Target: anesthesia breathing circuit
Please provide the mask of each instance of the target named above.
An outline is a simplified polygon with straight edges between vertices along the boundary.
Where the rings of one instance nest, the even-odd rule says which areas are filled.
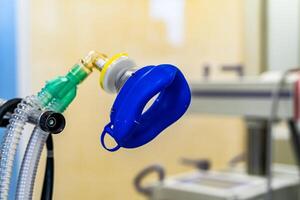
[[[3,137],[0,154],[0,200],[14,199],[21,200],[32,199],[35,179],[39,162],[43,148],[51,136],[51,134],[59,133],[64,129],[65,123],[65,119],[62,114],[68,107],[76,97],[77,90],[77,86],[87,78],[93,71],[98,70],[100,73],[100,84],[103,90],[109,93],[117,93],[116,98],[111,109],[110,121],[104,128],[100,138],[100,142],[105,149],[109,151],[115,151],[121,148],[134,148],[139,147],[149,142],[153,139],[169,126],[175,122],[185,113],[189,106],[191,99],[191,93],[187,82],[181,71],[176,67],[170,64],[152,65],[139,68],[125,53],[118,54],[110,58],[103,54],[93,51],[85,57],[75,64],[67,74],[46,82],[45,86],[36,95],[28,96],[22,99],[0,100],[0,127],[6,127]],[[16,186],[17,190],[15,197],[10,197],[9,192],[11,185],[12,173],[17,152],[18,147],[27,123],[33,124],[34,128],[31,134],[21,165]],[[108,147],[105,142],[105,137],[108,135],[115,140],[116,145],[113,147]],[[154,98],[156,99],[148,109],[147,105]],[[52,194],[47,195],[42,199],[51,199]],[[52,193],[52,188],[51,190],[45,193]],[[51,157],[51,152],[46,155]],[[53,145],[51,140],[49,147]]]

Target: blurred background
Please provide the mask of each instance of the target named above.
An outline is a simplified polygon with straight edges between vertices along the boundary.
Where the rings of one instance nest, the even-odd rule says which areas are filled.
[[[126,52],[140,66],[163,63],[171,63],[179,67],[190,81],[202,80],[206,68],[210,69],[210,79],[238,79],[237,73],[221,71],[223,66],[241,67],[247,76],[255,76],[267,70],[283,70],[300,65],[299,52],[300,0],[294,0],[132,0],[14,0],[0,0],[0,97],[7,98],[29,95],[39,91],[46,81],[58,75],[65,74],[72,65],[91,50],[97,50],[110,56],[120,52]],[[150,164],[159,163],[165,166],[168,175],[187,171],[192,168],[180,164],[180,158],[208,158],[212,163],[213,170],[226,167],[231,159],[245,151],[245,125],[243,119],[192,114],[188,114],[153,141],[142,148],[127,150],[121,150],[115,153],[108,153],[99,145],[99,135],[103,127],[109,120],[109,112],[115,97],[100,90],[98,73],[93,73],[91,78],[81,85],[76,99],[66,112],[67,126],[63,134],[54,137],[56,158],[54,199],[145,199],[134,190],[133,179],[140,170]],[[42,161],[38,177],[38,183],[35,192],[35,199],[39,199],[44,166]],[[275,155],[284,158],[286,162],[292,162],[288,147]],[[277,141],[284,143],[287,136],[281,136]]]

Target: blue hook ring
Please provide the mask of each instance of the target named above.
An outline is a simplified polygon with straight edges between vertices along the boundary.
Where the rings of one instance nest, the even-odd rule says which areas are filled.
[[[155,66],[147,66],[140,69],[133,74],[126,82],[118,94],[111,110],[110,118],[111,122],[106,125],[101,136],[101,142],[103,147],[110,151],[117,151],[120,147],[129,148],[135,148],[143,145],[149,142],[165,129],[179,119],[186,111],[190,105],[191,97],[190,89],[184,76],[178,68],[172,65],[166,64]],[[117,146],[111,149],[106,147],[104,138],[107,133],[116,141]],[[158,94],[158,96],[152,105],[145,112],[143,111],[147,103]]]
[[[110,148],[106,146],[108,145],[105,144],[105,137],[107,134],[111,135],[112,127],[111,129],[112,125],[111,123],[110,123],[106,125],[103,132],[102,132],[100,140],[101,140],[101,143],[104,148],[109,151],[114,152],[112,151],[117,151],[121,146],[120,147],[118,143],[115,147]]]

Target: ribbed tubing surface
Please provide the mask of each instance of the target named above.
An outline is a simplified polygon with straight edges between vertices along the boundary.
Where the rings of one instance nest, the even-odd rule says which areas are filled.
[[[35,96],[31,96],[23,99],[22,102],[18,105],[10,119],[10,122],[6,129],[1,147],[0,156],[0,200],[7,200],[8,198],[9,189],[11,178],[14,160],[16,156],[16,152],[23,130],[28,118],[28,115],[36,109],[39,109],[39,103]]]
[[[36,127],[33,132],[33,134],[32,134],[24,156],[19,177],[18,183],[18,187],[16,197],[17,200],[28,200],[32,199],[33,192],[35,179],[36,178],[37,170],[42,151],[45,143],[49,134],[38,127]]]

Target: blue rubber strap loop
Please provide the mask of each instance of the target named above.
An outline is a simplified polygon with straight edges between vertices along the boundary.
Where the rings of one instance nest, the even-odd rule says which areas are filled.
[[[108,133],[111,137],[112,136],[111,133],[112,130],[111,127],[112,124],[110,123],[107,125],[106,125],[101,135],[101,136],[100,140],[103,147],[107,150],[111,152],[117,151],[117,150],[121,148],[121,147],[117,142],[117,145],[116,146],[112,148],[108,148],[105,143],[105,137]]]

